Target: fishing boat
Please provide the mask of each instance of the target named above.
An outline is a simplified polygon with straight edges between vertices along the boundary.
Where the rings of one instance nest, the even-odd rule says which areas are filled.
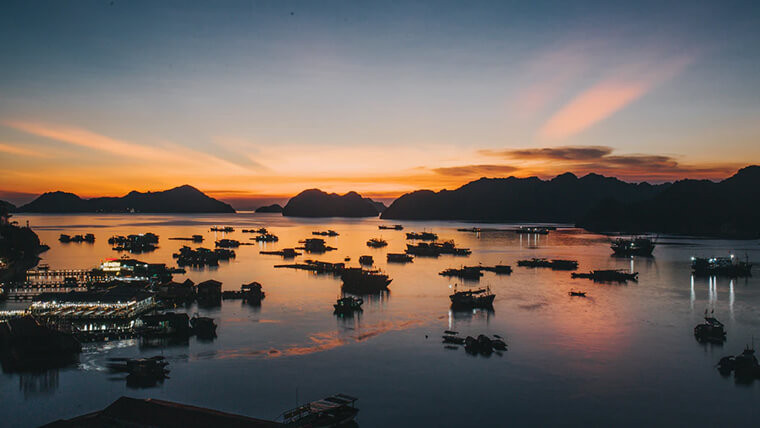
[[[613,241],[611,245],[614,255],[623,256],[651,256],[656,244],[652,239],[644,237],[633,237],[631,238],[618,238]]]
[[[453,308],[492,308],[495,297],[488,287],[487,289],[483,289],[454,292],[450,297]]]
[[[392,279],[389,278],[388,275],[376,270],[366,270],[362,268],[347,268],[342,272],[341,277],[343,284],[343,289],[350,292],[367,293],[374,293],[380,291],[386,290]]]
[[[363,299],[351,296],[348,296],[338,299],[334,305],[335,313],[349,313],[362,310]]]
[[[221,232],[229,233],[230,232],[234,232],[234,228],[230,226],[220,227],[215,226],[210,228],[210,231]]]
[[[387,256],[387,261],[391,263],[404,263],[411,262],[413,261],[413,257],[411,255],[403,253],[388,253]]]
[[[282,414],[283,423],[287,426],[302,427],[315,427],[323,428],[344,426],[354,421],[359,411],[355,404],[358,399],[354,397],[343,394],[337,394],[320,400],[311,402],[297,407]]]
[[[368,240],[366,244],[369,247],[376,248],[380,248],[384,247],[388,245],[387,241],[384,240],[379,238],[373,238],[369,240]]]
[[[202,336],[212,336],[216,333],[217,326],[215,323],[213,318],[207,317],[201,317],[196,313],[190,320],[190,324],[195,334]]]
[[[573,272],[571,275],[572,278],[580,278],[591,279],[600,282],[617,282],[638,281],[638,272],[626,272],[622,270],[595,270],[587,273],[579,273]]]
[[[370,266],[374,264],[373,256],[369,255],[363,255],[359,257],[359,263],[362,265]]]
[[[314,231],[313,230],[312,235],[321,236],[325,236],[334,237],[339,235],[339,233],[333,230],[328,230],[326,231]]]
[[[379,224],[378,229],[383,230],[403,230],[403,227],[404,226],[396,224],[398,225],[380,225]]]
[[[492,272],[498,274],[511,274],[512,272],[512,267],[509,265],[496,265],[492,266],[485,266],[481,267],[482,270]]]
[[[518,260],[517,265],[521,267],[540,268],[546,267],[547,268],[552,268],[552,263],[548,260],[544,258],[533,258],[528,260]]]
[[[267,233],[265,234],[261,234],[252,239],[256,241],[257,242],[276,242],[280,239],[277,236],[272,234]]]
[[[712,316],[708,316],[705,312],[705,321],[695,326],[694,331],[695,338],[700,342],[723,343],[726,339],[726,332],[722,323]]]
[[[478,280],[483,274],[480,267],[463,267],[458,269],[454,268],[450,268],[443,271],[439,273],[439,275],[449,277],[456,277],[464,279]]]
[[[544,235],[548,234],[550,229],[546,227],[524,226],[522,226],[514,230],[515,233],[522,234],[539,234]]]
[[[582,297],[586,297],[586,292],[584,291],[575,291],[571,290],[568,294],[571,296]]]
[[[434,241],[438,239],[438,235],[434,233],[430,232],[410,232],[406,234],[406,239],[413,240],[427,240]]]
[[[148,377],[165,377],[170,371],[167,369],[168,363],[163,356],[153,356],[155,357],[143,358],[110,358],[107,367],[113,372],[129,373],[130,375]]]
[[[574,260],[553,259],[551,262],[551,270],[574,270],[578,268],[578,262]]]
[[[290,248],[284,248],[284,249],[276,251],[261,251],[258,253],[265,255],[278,255],[283,257],[284,258],[294,258],[301,255],[302,254],[294,250],[296,249]]]
[[[708,258],[692,257],[691,262],[692,272],[698,276],[716,276],[739,277],[747,277],[751,276],[751,271],[752,265],[746,258],[745,261],[738,260],[733,254],[728,257],[716,257]]]

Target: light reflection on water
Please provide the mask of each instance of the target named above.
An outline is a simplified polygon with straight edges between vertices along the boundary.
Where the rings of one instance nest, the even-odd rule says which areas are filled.
[[[377,230],[380,219],[287,219],[277,215],[234,215],[171,216],[145,215],[17,216],[21,224],[28,219],[51,249],[42,258],[52,268],[90,268],[106,258],[119,256],[105,242],[110,235],[149,232],[160,234],[159,250],[135,257],[149,262],[174,263],[170,255],[187,242],[166,239],[203,233],[208,248],[223,234],[208,231],[212,225],[237,227],[224,237],[246,241],[254,235],[240,233],[241,228],[266,227],[281,238],[279,242],[239,247],[236,258],[213,269],[193,269],[175,279],[218,279],[228,291],[255,280],[263,284],[266,296],[260,307],[225,300],[221,307],[177,309],[216,318],[219,328],[216,340],[160,341],[135,340],[87,345],[77,366],[38,377],[8,373],[0,374],[0,386],[5,408],[17,409],[3,423],[27,427],[101,408],[122,395],[162,398],[260,417],[272,417],[291,406],[296,388],[304,400],[342,391],[360,397],[360,426],[462,426],[491,423],[507,415],[516,425],[581,424],[602,425],[613,419],[622,425],[665,424],[729,425],[756,418],[760,382],[742,388],[719,376],[713,366],[722,355],[737,354],[754,335],[760,337],[760,293],[757,279],[693,278],[689,272],[689,256],[724,255],[729,249],[758,261],[758,241],[663,239],[652,258],[611,258],[608,238],[574,229],[552,232],[548,235],[524,235],[506,231],[458,232],[457,227],[508,227],[441,222],[403,222],[405,231]],[[340,279],[272,266],[284,260],[258,251],[293,247],[314,230],[336,229],[341,236],[325,238],[338,251],[299,257],[338,262],[349,256],[355,266],[360,255],[373,255],[376,265],[394,278],[388,294],[364,297],[364,311],[348,317],[334,316],[331,306],[340,295]],[[109,357],[164,354],[170,362],[171,378],[149,389],[133,389],[103,372]],[[386,264],[385,253],[405,250],[405,232],[425,229],[473,250],[471,257],[418,258],[411,264]],[[620,269],[640,272],[638,283],[606,284],[571,279],[568,271],[517,268],[516,260],[534,257],[579,260],[579,270]],[[445,328],[467,335],[498,334],[505,337],[510,348],[501,357],[477,358],[442,347],[440,335]],[[448,296],[456,282],[458,287],[491,287],[496,296],[493,311],[450,311]],[[728,329],[728,340],[723,346],[699,345],[691,332],[707,309],[712,310]],[[437,275],[445,268],[479,264],[512,264],[512,275],[485,274],[479,281],[463,283]],[[58,234],[95,233],[95,244],[59,244]],[[390,245],[379,250],[364,245],[373,236],[385,239]],[[568,296],[570,289],[587,290],[587,299]]]

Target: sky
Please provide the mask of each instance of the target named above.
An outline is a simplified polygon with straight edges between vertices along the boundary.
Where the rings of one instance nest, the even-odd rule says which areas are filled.
[[[64,190],[86,197],[165,189],[187,183],[241,208],[282,200],[310,187],[341,193],[352,190],[384,200],[418,189],[452,189],[480,177],[535,176],[546,178],[568,171],[581,175],[593,172],[633,181],[661,182],[685,178],[721,179],[750,164],[760,163],[760,2],[432,1],[238,1],[200,2],[104,1],[49,2],[29,0],[1,2],[0,20],[0,198],[22,203],[45,191]]]

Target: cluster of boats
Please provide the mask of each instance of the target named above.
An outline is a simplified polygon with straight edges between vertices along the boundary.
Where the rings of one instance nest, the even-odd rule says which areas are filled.
[[[554,270],[576,270],[578,267],[578,262],[574,260],[570,260],[556,259],[550,260],[543,258],[533,258],[528,260],[518,260],[517,265],[522,267],[537,268],[550,268]]]
[[[325,236],[332,237],[339,236],[339,233],[333,230],[328,230],[326,231],[314,231],[313,230],[312,235],[319,236]]]
[[[752,264],[747,260],[738,260],[733,254],[728,257],[713,257],[709,258],[691,257],[691,264],[692,272],[697,276],[716,276],[739,277],[746,277],[751,276],[751,272]]]
[[[479,354],[487,356],[496,351],[507,351],[507,345],[501,336],[495,335],[491,338],[483,334],[478,335],[477,337],[469,336],[462,338],[457,331],[446,330],[442,336],[443,342],[448,346],[457,345],[464,345],[465,350],[469,353],[475,355]],[[456,346],[452,348],[457,348]]]
[[[527,226],[522,226],[514,230],[515,233],[522,234],[537,234],[544,235],[548,234],[550,230],[555,230],[555,227],[549,227]]]
[[[614,255],[619,256],[642,256],[647,257],[651,256],[656,245],[653,239],[643,237],[634,237],[630,238],[618,238],[613,241],[611,245]]]
[[[72,236],[65,234],[60,234],[59,241],[63,243],[80,243],[84,242],[89,243],[95,243],[95,236],[91,233],[87,234],[83,235],[80,234]]]
[[[438,235],[434,233],[430,232],[426,232],[412,232],[406,233],[406,239],[411,240],[422,240],[435,241],[438,239]]]
[[[375,293],[387,290],[392,280],[388,275],[376,270],[372,270],[361,268],[346,268],[341,272],[342,287],[344,291],[356,294],[364,294]]]
[[[247,284],[242,284],[239,291],[235,291],[227,290],[222,292],[222,299],[241,299],[245,302],[255,305],[259,305],[266,295],[261,284],[255,281]]]
[[[336,250],[337,248],[326,245],[325,239],[317,238],[309,238],[298,242],[303,245],[300,247],[296,247],[296,249],[300,249],[312,253],[324,253],[324,252]]]
[[[187,246],[180,247],[179,253],[174,253],[173,257],[177,259],[177,264],[180,266],[203,267],[208,266],[218,266],[220,260],[228,260],[236,257],[234,250],[223,248],[217,248],[213,250],[201,247],[194,249]]]
[[[113,250],[118,251],[128,251],[132,253],[136,253],[149,252],[155,250],[158,246],[159,237],[152,233],[146,233],[144,234],[134,234],[126,236],[113,236],[108,239],[108,243],[113,246]]]
[[[459,256],[468,256],[473,252],[467,248],[458,248],[453,241],[446,241],[444,242],[421,242],[414,244],[407,244],[407,248],[405,252],[410,255],[430,257],[437,257],[443,254],[447,254]]]
[[[511,266],[505,265],[484,266],[478,265],[480,266],[466,266],[459,268],[449,268],[439,273],[439,275],[449,277],[456,277],[466,279],[476,280],[483,276],[483,271],[492,272],[498,274],[511,274],[512,270]]]

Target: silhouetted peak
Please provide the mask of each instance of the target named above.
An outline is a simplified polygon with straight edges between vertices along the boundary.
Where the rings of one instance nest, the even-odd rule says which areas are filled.
[[[576,175],[571,172],[565,172],[565,173],[558,175],[551,180],[553,182],[560,182],[575,181],[579,178]]]
[[[744,182],[749,181],[756,182],[760,182],[760,166],[756,165],[751,165],[746,167],[742,168],[735,174],[723,181],[737,181]]]

